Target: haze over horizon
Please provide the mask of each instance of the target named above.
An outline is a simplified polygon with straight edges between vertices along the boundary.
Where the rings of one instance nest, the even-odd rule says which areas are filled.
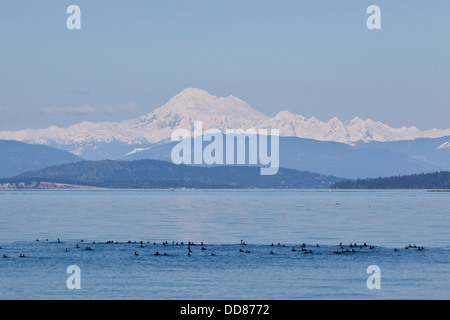
[[[382,11],[382,30],[369,31],[365,26],[369,1],[285,1],[282,6],[276,1],[174,1],[170,3],[137,0],[130,3],[111,3],[104,1],[76,0],[82,11],[82,30],[70,31],[65,27],[66,9],[73,2],[64,0],[57,2],[46,0],[38,3],[31,1],[5,2],[0,13],[0,39],[2,43],[0,54],[0,131],[47,128],[52,125],[64,127],[84,121],[122,121],[136,118],[154,111],[183,89],[189,87],[201,88],[216,96],[235,96],[250,104],[253,108],[271,117],[284,110],[326,122],[336,116],[343,121],[357,117],[382,122],[392,127],[415,126],[423,130],[435,128],[446,129],[450,127],[449,101],[450,47],[448,41],[450,2],[437,0],[430,3],[411,1],[376,1]]]

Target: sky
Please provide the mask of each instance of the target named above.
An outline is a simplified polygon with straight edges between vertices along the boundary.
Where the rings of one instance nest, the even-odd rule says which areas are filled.
[[[0,130],[15,130],[48,127],[52,125],[63,127],[83,121],[121,121],[135,118],[151,112],[186,87],[201,88],[217,96],[233,95],[247,102],[259,111],[272,116],[283,110],[326,121],[335,116],[345,121],[355,117],[368,118],[396,127],[416,125],[421,129],[450,128],[450,1],[386,0],[269,0],[131,0],[127,1],[87,0],[0,0]],[[81,30],[68,30],[66,8],[73,3],[81,7]],[[374,4],[381,8],[381,30],[370,30],[366,27],[367,7]]]

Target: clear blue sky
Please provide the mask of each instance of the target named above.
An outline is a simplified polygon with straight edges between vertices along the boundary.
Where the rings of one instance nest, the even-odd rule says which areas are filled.
[[[421,1],[417,0],[340,0],[318,1],[304,0],[158,0],[103,1],[72,0],[34,1],[0,0],[0,130],[11,130],[46,127],[52,125],[65,126],[85,120],[98,121],[116,121],[134,118],[150,112],[186,87],[199,87],[219,96],[236,95],[260,111],[272,116],[282,109],[326,120],[336,116],[345,121],[356,116],[382,121],[392,126],[415,125],[422,129],[450,127],[450,0]],[[66,27],[66,8],[72,4],[80,5],[82,12],[82,30],[70,32]],[[382,12],[382,30],[372,32],[366,28],[366,8],[372,4],[380,5]]]

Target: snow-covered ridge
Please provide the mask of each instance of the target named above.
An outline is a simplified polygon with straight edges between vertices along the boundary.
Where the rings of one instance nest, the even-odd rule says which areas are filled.
[[[137,119],[120,122],[104,122],[98,123],[84,122],[65,128],[52,127],[38,130],[6,131],[0,131],[0,139],[7,140],[16,140],[36,144],[69,145],[85,145],[99,143],[122,142],[128,144],[137,144],[156,143],[170,138],[173,131],[178,128],[192,129],[194,121],[203,121],[203,129],[216,128],[223,131],[227,129],[280,129],[280,136],[289,136],[347,143],[352,143],[358,141],[387,141],[410,140],[418,138],[434,138],[446,136],[450,136],[450,129],[444,130],[435,129],[422,131],[415,127],[392,128],[382,123],[370,119],[364,120],[357,117],[352,120],[343,122],[337,118],[333,118],[326,122],[321,121],[313,117],[309,118],[283,111],[271,118],[257,111],[245,102],[233,96],[225,97],[216,97],[201,89],[189,88],[178,94],[153,112]]]
[[[137,148],[132,151],[126,154],[125,156],[129,156],[134,154],[138,154],[137,153],[145,151],[150,150],[150,148]]]
[[[450,141],[448,141],[444,143],[437,148],[438,150],[441,149],[450,149]]]

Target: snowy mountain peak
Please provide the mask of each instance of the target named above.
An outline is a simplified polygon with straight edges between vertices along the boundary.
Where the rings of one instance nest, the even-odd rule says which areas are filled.
[[[300,115],[296,115],[288,111],[282,111],[275,115],[276,116],[272,119],[282,121],[295,121],[296,119],[296,117],[300,117],[304,118]]]
[[[151,115],[156,115],[160,116],[165,115],[178,115],[178,117],[197,118],[196,120],[202,120],[207,117],[217,117],[221,118],[225,117],[239,119],[245,122],[255,122],[267,118],[267,116],[257,111],[245,102],[231,95],[226,98],[214,96],[201,89],[189,88],[184,90],[171,99],[164,105],[154,111]]]
[[[328,123],[333,124],[343,124],[341,120],[335,116],[336,117],[331,118],[328,122]]]
[[[174,98],[182,96],[188,96],[197,97],[204,96],[208,97],[211,96],[208,92],[202,89],[196,88],[190,87],[192,88],[186,88],[179,93]]]
[[[120,122],[104,122],[98,123],[84,122],[65,128],[52,127],[40,130],[0,131],[0,139],[24,141],[30,143],[58,146],[70,146],[75,154],[82,154],[82,150],[88,146],[95,149],[97,143],[107,143],[116,142],[139,145],[164,141],[170,138],[174,130],[180,128],[191,130],[195,121],[203,121],[203,130],[216,128],[222,131],[229,129],[278,129],[281,136],[289,136],[319,140],[341,142],[350,144],[359,141],[386,141],[411,140],[422,137],[433,138],[450,136],[450,129],[444,130],[435,129],[422,131],[415,127],[392,128],[383,123],[374,121],[370,119],[363,120],[356,116],[353,120],[343,122],[335,117],[326,122],[321,121],[313,117],[309,118],[294,114],[288,111],[281,111],[275,117],[271,118],[257,111],[244,101],[232,95],[225,97],[217,97],[204,90],[195,88],[187,88],[176,95],[165,104],[154,111],[137,119]]]
[[[356,116],[357,117],[355,117],[351,120],[345,121],[346,124],[358,124],[366,122],[360,118]],[[368,122],[371,119],[367,119]]]

